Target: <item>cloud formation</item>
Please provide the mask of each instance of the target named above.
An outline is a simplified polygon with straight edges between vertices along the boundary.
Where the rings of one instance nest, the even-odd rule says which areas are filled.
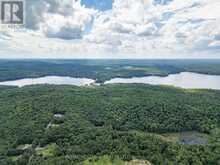
[[[0,48],[3,44],[6,48],[0,50],[0,54],[7,52],[19,52],[34,54],[35,51],[38,54],[50,54],[47,56],[70,57],[111,57],[121,58],[128,57],[138,57],[143,58],[160,56],[162,58],[167,56],[178,57],[185,56],[189,57],[203,54],[208,57],[213,55],[216,57],[220,56],[220,4],[219,0],[148,0],[115,0],[110,10],[100,10],[100,5],[96,8],[86,8],[89,6],[77,0],[27,0],[27,9],[26,32],[14,32],[8,31],[4,32],[0,32]],[[98,0],[94,0],[94,5],[97,5]],[[24,38],[29,38],[28,43]]]
[[[27,13],[29,14],[26,21],[27,22],[26,27],[33,30],[37,30],[41,32],[47,37],[51,38],[74,39],[78,39],[82,38],[83,33],[88,25],[93,19],[95,12],[94,10],[85,8],[81,6],[80,1],[66,0],[38,0],[40,1],[33,0],[29,0],[27,4]]]

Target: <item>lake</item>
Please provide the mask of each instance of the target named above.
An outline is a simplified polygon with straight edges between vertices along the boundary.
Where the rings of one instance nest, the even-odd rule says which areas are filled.
[[[34,78],[29,78],[17,80],[10,81],[0,82],[0,85],[17,86],[22,87],[28,85],[45,84],[62,85],[69,85],[84,86],[89,85],[96,82],[95,81],[95,80],[84,78],[74,78],[70,77],[54,76],[44,76],[46,77]]]
[[[110,80],[105,82],[105,84],[124,83],[138,83],[156,85],[169,85],[173,86],[178,87],[189,89],[215,89],[220,90],[220,76],[215,75],[211,75],[201,74],[189,72],[180,72],[182,73],[174,74],[169,74],[171,75],[165,77],[155,76],[142,77],[124,78],[114,78]]]
[[[189,72],[184,72],[176,74],[171,74],[165,77],[155,76],[142,77],[124,78],[114,78],[110,80],[105,82],[104,84],[111,84],[120,83],[124,84],[135,83],[147,84],[156,85],[167,85],[184,88],[189,89],[215,89],[220,90],[220,76],[210,75],[201,74]],[[0,82],[0,85],[17,86],[22,87],[28,85],[44,84],[65,85],[87,86],[88,85],[95,84],[95,80],[90,79],[86,78],[75,78],[71,77],[53,76],[44,76],[46,77],[34,78],[29,78],[10,81]]]

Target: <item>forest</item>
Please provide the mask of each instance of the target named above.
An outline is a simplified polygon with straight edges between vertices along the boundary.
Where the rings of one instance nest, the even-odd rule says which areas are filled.
[[[184,89],[165,86],[156,86],[136,84],[124,85],[117,84],[113,85],[107,85],[84,87],[69,86],[41,85],[28,86],[20,88],[16,87],[0,86],[0,165],[103,165],[107,164],[117,165],[121,165],[127,162],[131,164],[138,160],[147,165],[219,165],[220,159],[220,91],[214,90],[200,90]],[[183,139],[177,136],[183,134],[198,134],[198,138],[193,141],[187,142],[185,135]]]

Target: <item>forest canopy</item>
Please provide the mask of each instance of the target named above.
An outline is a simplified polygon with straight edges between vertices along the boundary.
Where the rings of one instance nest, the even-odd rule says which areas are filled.
[[[27,165],[79,164],[88,163],[89,160],[95,157],[102,159],[119,160],[125,162],[134,159],[145,160],[156,165],[173,164],[194,165],[203,164],[218,165],[220,158],[220,145],[219,141],[220,135],[220,92],[213,90],[187,90],[178,88],[135,84],[131,85],[106,85],[85,87],[65,86],[44,85],[28,86],[22,88],[12,87],[0,87],[0,165],[12,164]],[[174,140],[177,134],[182,132],[195,132],[206,138],[188,145],[185,141]]]

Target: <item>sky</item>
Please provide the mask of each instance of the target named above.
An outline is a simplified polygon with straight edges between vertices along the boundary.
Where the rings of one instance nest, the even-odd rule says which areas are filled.
[[[115,59],[133,58],[220,58],[220,0],[113,0],[26,0],[25,7],[25,14],[26,16],[24,28],[18,29],[0,27],[0,58],[117,58]]]

